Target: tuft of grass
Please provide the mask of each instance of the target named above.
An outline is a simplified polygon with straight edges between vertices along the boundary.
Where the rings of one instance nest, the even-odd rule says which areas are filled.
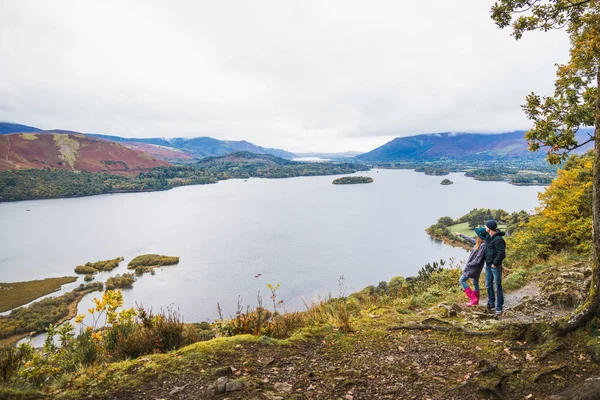
[[[502,285],[505,290],[514,290],[518,289],[522,287],[527,283],[528,279],[528,273],[522,269],[518,269],[509,275],[503,280]]]
[[[37,280],[21,282],[7,283],[0,283],[0,312],[10,310],[28,303],[40,297],[59,290],[62,285],[76,281],[77,277],[61,277],[59,278],[49,278],[41,280]]]
[[[43,393],[39,391],[30,389],[20,390],[22,389],[8,388],[0,388],[0,399],[9,400],[34,400],[47,399],[48,397]]]

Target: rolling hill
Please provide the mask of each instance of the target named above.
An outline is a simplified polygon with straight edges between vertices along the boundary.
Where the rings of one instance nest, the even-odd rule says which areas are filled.
[[[528,149],[527,143],[524,137],[526,131],[515,131],[506,133],[496,134],[462,133],[447,133],[425,134],[396,138],[380,147],[356,157],[357,160],[371,162],[410,161],[429,161],[445,159],[459,159],[465,161],[473,161],[493,159],[520,158],[542,158],[546,155],[543,150],[532,154]],[[581,130],[580,134],[582,139],[589,130]],[[591,145],[583,148],[579,151],[590,149]]]
[[[110,140],[123,143],[127,146],[138,146],[142,144],[153,146],[159,146],[164,149],[168,148],[175,149],[188,157],[195,159],[199,159],[207,157],[221,156],[238,151],[246,151],[257,154],[268,154],[287,159],[296,158],[295,154],[280,149],[268,148],[262,147],[246,141],[226,141],[208,137],[186,138],[124,138],[115,136],[103,135],[94,135],[90,134],[89,136]],[[166,159],[172,161],[180,161],[175,157]]]
[[[169,162],[157,159],[144,152],[128,148],[118,143],[89,137],[85,135],[73,132],[69,133],[46,131],[42,133],[16,133],[0,135],[0,171],[23,169],[41,169],[46,168],[92,172],[103,172],[119,174],[136,174],[142,171],[146,171],[154,167],[171,165]]]
[[[0,122],[0,134],[21,133],[27,133],[40,131],[41,129],[25,125],[18,124],[5,122]]]
[[[146,152],[155,158],[173,162],[190,162],[207,157],[227,155],[232,152],[241,151],[246,151],[257,154],[268,154],[287,159],[295,158],[296,154],[279,149],[262,147],[246,141],[233,141],[221,140],[209,137],[185,138],[127,138],[103,134],[79,133],[92,138],[106,140],[120,143],[124,146],[136,150]],[[23,133],[37,132],[42,133],[78,133],[69,131],[56,129],[49,131],[42,130],[34,127],[19,124],[4,122],[0,122],[0,134]]]

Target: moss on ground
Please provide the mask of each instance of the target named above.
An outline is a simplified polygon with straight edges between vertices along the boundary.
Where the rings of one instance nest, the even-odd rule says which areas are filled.
[[[49,398],[45,394],[39,391],[27,389],[28,390],[22,390],[14,388],[0,388],[0,399],[7,400],[39,400]]]
[[[587,352],[589,334],[581,330],[563,339],[537,344],[515,335],[515,331],[499,328],[492,337],[469,336],[456,330],[451,332],[388,330],[400,324],[420,323],[427,318],[437,316],[433,307],[412,315],[400,314],[389,306],[363,312],[351,320],[355,332],[346,333],[329,325],[298,330],[291,338],[283,340],[247,335],[215,339],[194,344],[168,354],[154,355],[79,372],[70,379],[67,386],[54,393],[59,399],[81,399],[85,398],[118,399],[170,398],[168,393],[183,387],[174,398],[189,399],[201,397],[208,386],[213,385],[223,369],[232,368],[228,379],[242,379],[245,385],[241,391],[228,393],[230,399],[273,397],[313,399],[324,398],[375,398],[384,399],[407,398],[426,398],[447,399],[472,397],[479,399],[492,398],[499,393],[507,399],[522,399],[532,394],[539,398],[555,393],[600,372],[600,367]],[[292,392],[278,392],[275,383],[290,383]],[[452,324],[460,324],[464,316],[443,320]]]

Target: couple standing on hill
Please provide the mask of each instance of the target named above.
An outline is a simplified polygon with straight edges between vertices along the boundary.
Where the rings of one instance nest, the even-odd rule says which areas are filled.
[[[506,234],[499,230],[496,220],[490,220],[486,222],[485,227],[475,228],[476,240],[459,232],[454,233],[475,246],[469,256],[461,277],[459,281],[463,287],[465,294],[469,297],[470,301],[467,306],[479,305],[479,277],[485,262],[486,270],[486,277],[485,282],[488,295],[488,299],[487,306],[489,310],[495,309],[496,315],[501,315],[503,311],[504,300],[502,284],[502,262],[505,257],[505,243],[502,237]],[[474,291],[471,289],[468,283],[468,278],[473,280]]]

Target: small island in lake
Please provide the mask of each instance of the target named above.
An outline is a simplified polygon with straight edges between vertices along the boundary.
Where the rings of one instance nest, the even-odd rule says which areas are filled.
[[[134,283],[136,279],[132,273],[125,273],[122,275],[118,274],[115,276],[108,278],[105,284],[106,290],[125,289],[132,288]]]
[[[77,266],[75,269],[75,273],[79,274],[90,275],[96,274],[97,272],[104,271],[111,271],[117,267],[124,259],[123,257],[118,257],[111,260],[107,260],[92,262],[87,262],[86,264]]]
[[[336,179],[331,183],[336,184],[356,184],[371,183],[373,182],[373,178],[369,177],[359,176],[346,176],[348,177],[343,177]]]
[[[443,185],[452,185],[454,182],[446,178],[447,179],[442,180],[440,184]]]
[[[152,254],[148,254],[146,255],[138,256],[128,263],[128,269],[134,269],[137,276],[139,276],[145,273],[149,272],[153,274],[153,270],[155,267],[159,267],[167,265],[173,265],[179,263],[179,257],[166,256],[162,255]]]

